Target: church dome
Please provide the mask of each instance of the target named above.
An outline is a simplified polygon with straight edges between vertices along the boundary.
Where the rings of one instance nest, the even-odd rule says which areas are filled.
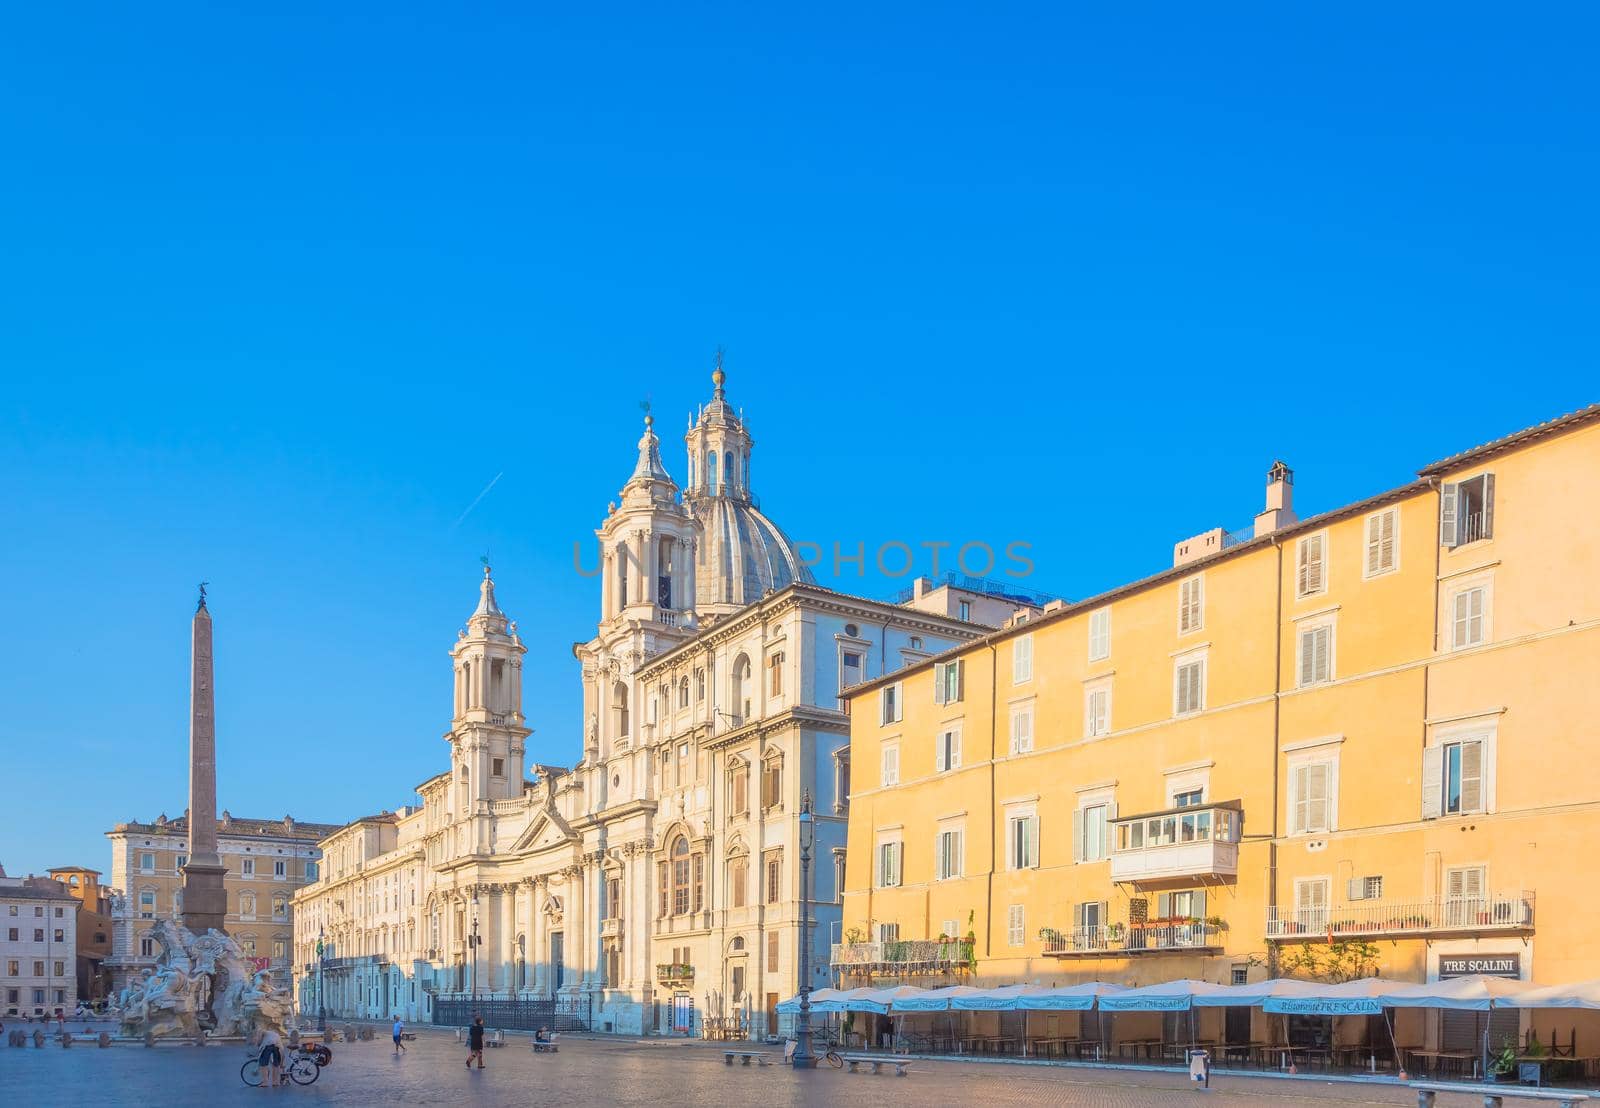
[[[800,561],[793,544],[778,526],[748,500],[727,496],[713,496],[691,500],[691,508],[702,527],[701,555],[696,574],[697,608],[704,610],[742,606],[795,582],[815,583],[810,570]]]

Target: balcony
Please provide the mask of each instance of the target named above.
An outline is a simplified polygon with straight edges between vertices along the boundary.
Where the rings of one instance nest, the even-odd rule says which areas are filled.
[[[1182,952],[1188,953],[1221,951],[1223,928],[1212,922],[1194,920],[1181,922],[1158,921],[1140,924],[1113,924],[1075,928],[1064,932],[1047,929],[1041,934],[1045,941],[1045,955],[1055,957],[1113,957]]]
[[[834,966],[848,973],[862,974],[929,975],[945,973],[969,968],[973,962],[973,944],[965,941],[896,940],[884,942],[865,942],[836,944],[832,945],[832,961]]]
[[[1236,879],[1238,871],[1238,845],[1242,834],[1243,815],[1240,803],[1234,801],[1211,805],[1178,808],[1112,820],[1110,824],[1111,839],[1110,876],[1114,882],[1146,883],[1204,878]]]
[[[692,985],[694,980],[695,972],[692,964],[682,963],[668,963],[656,965],[656,975],[658,983]]]
[[[623,933],[623,920],[619,917],[602,918],[601,925],[601,934],[603,938],[620,938]]]
[[[1266,937],[1273,940],[1304,941],[1358,939],[1422,935],[1532,932],[1534,925],[1534,894],[1518,893],[1489,897],[1449,897],[1415,901],[1367,901],[1329,908],[1292,909],[1267,908]]]

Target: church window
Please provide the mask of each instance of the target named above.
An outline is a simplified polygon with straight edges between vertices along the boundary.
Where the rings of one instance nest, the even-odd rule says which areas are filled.
[[[732,451],[727,451],[724,455],[724,464],[725,468],[724,477],[724,481],[731,491],[737,487],[737,481],[735,473],[734,458]]]
[[[627,685],[620,681],[615,683],[613,690],[613,709],[616,714],[617,722],[617,737],[626,738],[630,733],[629,709],[628,702],[629,694]]]
[[[674,544],[670,537],[662,537],[659,546],[657,569],[657,603],[662,609],[669,610],[673,607],[672,583]]]
[[[718,455],[713,451],[708,456],[708,487],[713,494],[717,491],[718,479]]]
[[[730,775],[730,812],[732,816],[739,817],[747,815],[749,810],[749,764],[741,760],[735,760]]]
[[[768,664],[770,677],[769,684],[769,691],[772,696],[780,696],[783,691],[783,683],[782,679],[785,656],[782,652],[776,652],[770,656]]]
[[[737,908],[746,906],[748,879],[748,861],[743,857],[737,857],[729,862],[729,882],[731,894],[731,906]]]
[[[679,687],[679,708],[685,708],[689,707],[690,701],[690,682],[688,676],[681,679]]]
[[[750,718],[750,703],[746,693],[751,666],[748,657],[741,654],[734,663],[730,688],[732,705],[734,709],[734,726],[741,725]]]
[[[680,786],[687,784],[690,776],[689,753],[689,743],[679,743],[677,749],[676,784]]]
[[[778,903],[782,892],[781,875],[781,851],[772,851],[767,854],[765,866],[766,879],[765,884],[766,902],[770,904]]]
[[[492,775],[496,777],[503,777],[505,774],[504,760],[500,758],[494,758],[492,761]]]

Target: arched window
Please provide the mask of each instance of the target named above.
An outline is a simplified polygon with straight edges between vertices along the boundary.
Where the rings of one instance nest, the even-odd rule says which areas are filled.
[[[657,568],[657,605],[663,609],[670,610],[673,606],[673,590],[672,586],[673,574],[674,542],[670,536],[663,536],[659,542]]]
[[[718,476],[718,455],[713,451],[708,456],[708,463],[707,478],[709,490],[713,493],[717,492]]]
[[[685,708],[689,707],[690,701],[690,679],[686,676],[681,679],[679,686],[679,708]]]
[[[613,692],[613,709],[616,715],[617,723],[616,737],[625,739],[630,733],[629,706],[629,693],[627,685],[621,681],[614,683]]]
[[[731,492],[737,489],[737,479],[735,469],[733,452],[731,450],[724,453],[724,480]]]
[[[690,908],[691,855],[688,840],[681,836],[675,841],[671,851],[672,893],[672,915],[680,915],[688,913]]]
[[[747,816],[749,809],[749,763],[740,758],[736,758],[730,763],[729,780],[729,811],[731,817]]]
[[[732,671],[730,690],[730,697],[736,725],[741,725],[750,718],[750,702],[748,696],[749,680],[751,665],[747,656],[741,654],[735,661]]]

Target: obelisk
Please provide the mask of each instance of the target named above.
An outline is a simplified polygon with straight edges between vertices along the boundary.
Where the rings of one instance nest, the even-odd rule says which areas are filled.
[[[187,864],[183,868],[183,923],[192,933],[203,934],[208,928],[223,931],[227,908],[224,878],[226,871],[218,855],[216,824],[216,770],[212,627],[202,583],[198,605],[192,624],[190,767],[190,791]]]

